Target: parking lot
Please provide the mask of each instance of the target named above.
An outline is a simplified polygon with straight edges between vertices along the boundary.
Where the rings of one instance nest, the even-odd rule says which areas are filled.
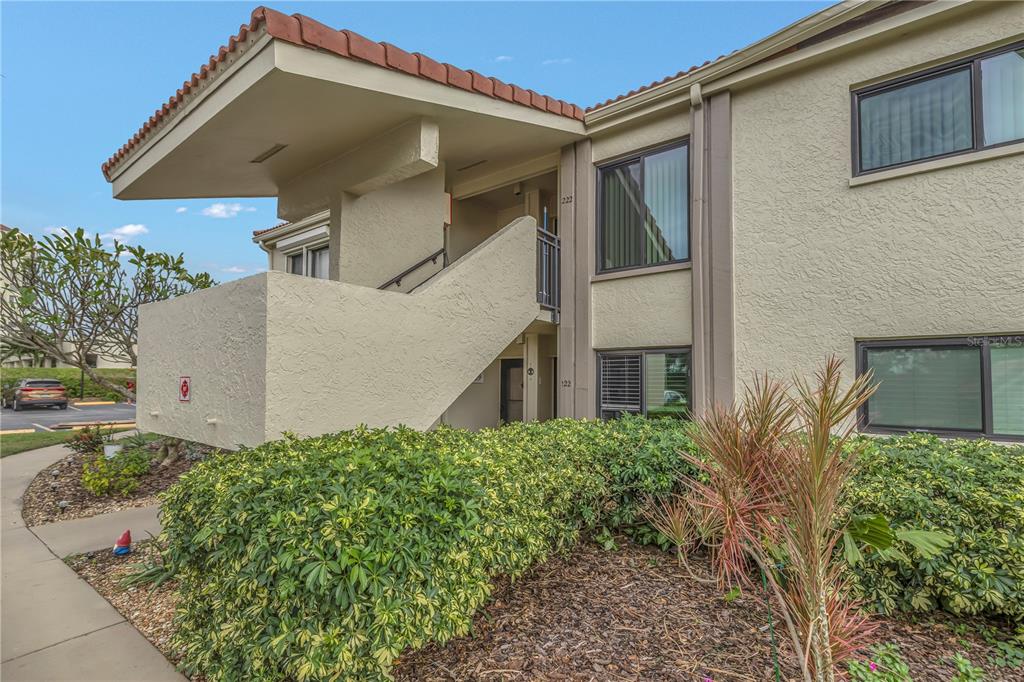
[[[0,431],[31,429],[38,431],[54,430],[55,425],[72,422],[135,421],[135,404],[119,403],[116,404],[69,406],[66,411],[51,407],[26,407],[17,412],[10,408],[0,410]]]

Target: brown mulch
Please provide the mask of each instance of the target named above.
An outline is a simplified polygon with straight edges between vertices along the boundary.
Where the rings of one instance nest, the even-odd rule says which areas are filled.
[[[26,524],[31,526],[113,512],[129,508],[149,506],[159,504],[156,495],[171,486],[193,463],[183,456],[167,466],[160,466],[160,457],[155,457],[149,472],[140,478],[140,486],[127,497],[98,497],[86,490],[80,482],[86,457],[68,449],[66,457],[39,472],[28,487],[23,496],[22,516]],[[62,510],[59,506],[60,501],[67,501],[67,506]]]
[[[497,585],[491,603],[475,617],[472,635],[403,655],[394,675],[401,682],[424,680],[492,681],[545,680],[660,680],[771,681],[774,677],[765,603],[759,593],[744,593],[728,604],[714,585],[694,580],[665,552],[624,542],[619,550],[607,551],[586,543],[565,558],[553,558],[516,582]],[[916,681],[949,680],[956,671],[948,659],[958,652],[966,654],[975,666],[986,670],[988,680],[1024,680],[1024,671],[993,667],[987,660],[992,648],[972,629],[956,635],[951,627],[962,620],[942,617],[927,623],[882,619],[874,640],[897,643]],[[171,582],[151,592],[148,587],[127,589],[119,584],[120,577],[153,550],[143,542],[134,555],[122,560],[107,550],[71,558],[69,564],[173,662],[179,660],[168,641],[176,596]],[[800,679],[784,633],[777,630],[784,680]],[[690,565],[698,577],[711,577],[706,561],[695,559]]]

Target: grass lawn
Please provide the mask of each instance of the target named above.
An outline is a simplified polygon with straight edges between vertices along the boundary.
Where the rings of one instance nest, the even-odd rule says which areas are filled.
[[[19,434],[0,435],[0,457],[4,457],[33,449],[45,447],[66,442],[74,436],[76,431],[71,430],[67,431],[38,432]],[[117,429],[116,431],[131,430],[129,429]]]

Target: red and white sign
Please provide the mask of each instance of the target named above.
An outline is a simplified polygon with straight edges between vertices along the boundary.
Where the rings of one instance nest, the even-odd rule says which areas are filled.
[[[178,398],[180,402],[190,402],[191,396],[191,379],[187,376],[182,376],[179,380],[178,388],[179,394]]]

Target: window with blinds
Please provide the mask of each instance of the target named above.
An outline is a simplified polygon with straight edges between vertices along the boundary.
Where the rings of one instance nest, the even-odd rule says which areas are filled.
[[[689,205],[688,147],[686,143],[649,152],[599,169],[598,207],[599,241],[598,270],[605,271],[639,267],[689,260]]]
[[[601,354],[599,364],[600,406],[602,418],[615,418],[624,413],[642,413],[642,401],[641,354]]]
[[[690,409],[690,351],[686,349],[664,350],[623,351],[599,354],[599,374],[598,379],[601,418],[615,418],[627,413],[643,414],[651,418],[688,418]]]
[[[1024,42],[858,91],[854,93],[855,134],[854,173],[858,174],[1024,140]]]
[[[870,370],[879,386],[862,411],[862,423],[865,428],[883,430],[922,430],[953,434],[975,434],[996,437],[1024,438],[1024,334],[1017,336],[863,342],[859,344],[859,367],[862,372]]]

